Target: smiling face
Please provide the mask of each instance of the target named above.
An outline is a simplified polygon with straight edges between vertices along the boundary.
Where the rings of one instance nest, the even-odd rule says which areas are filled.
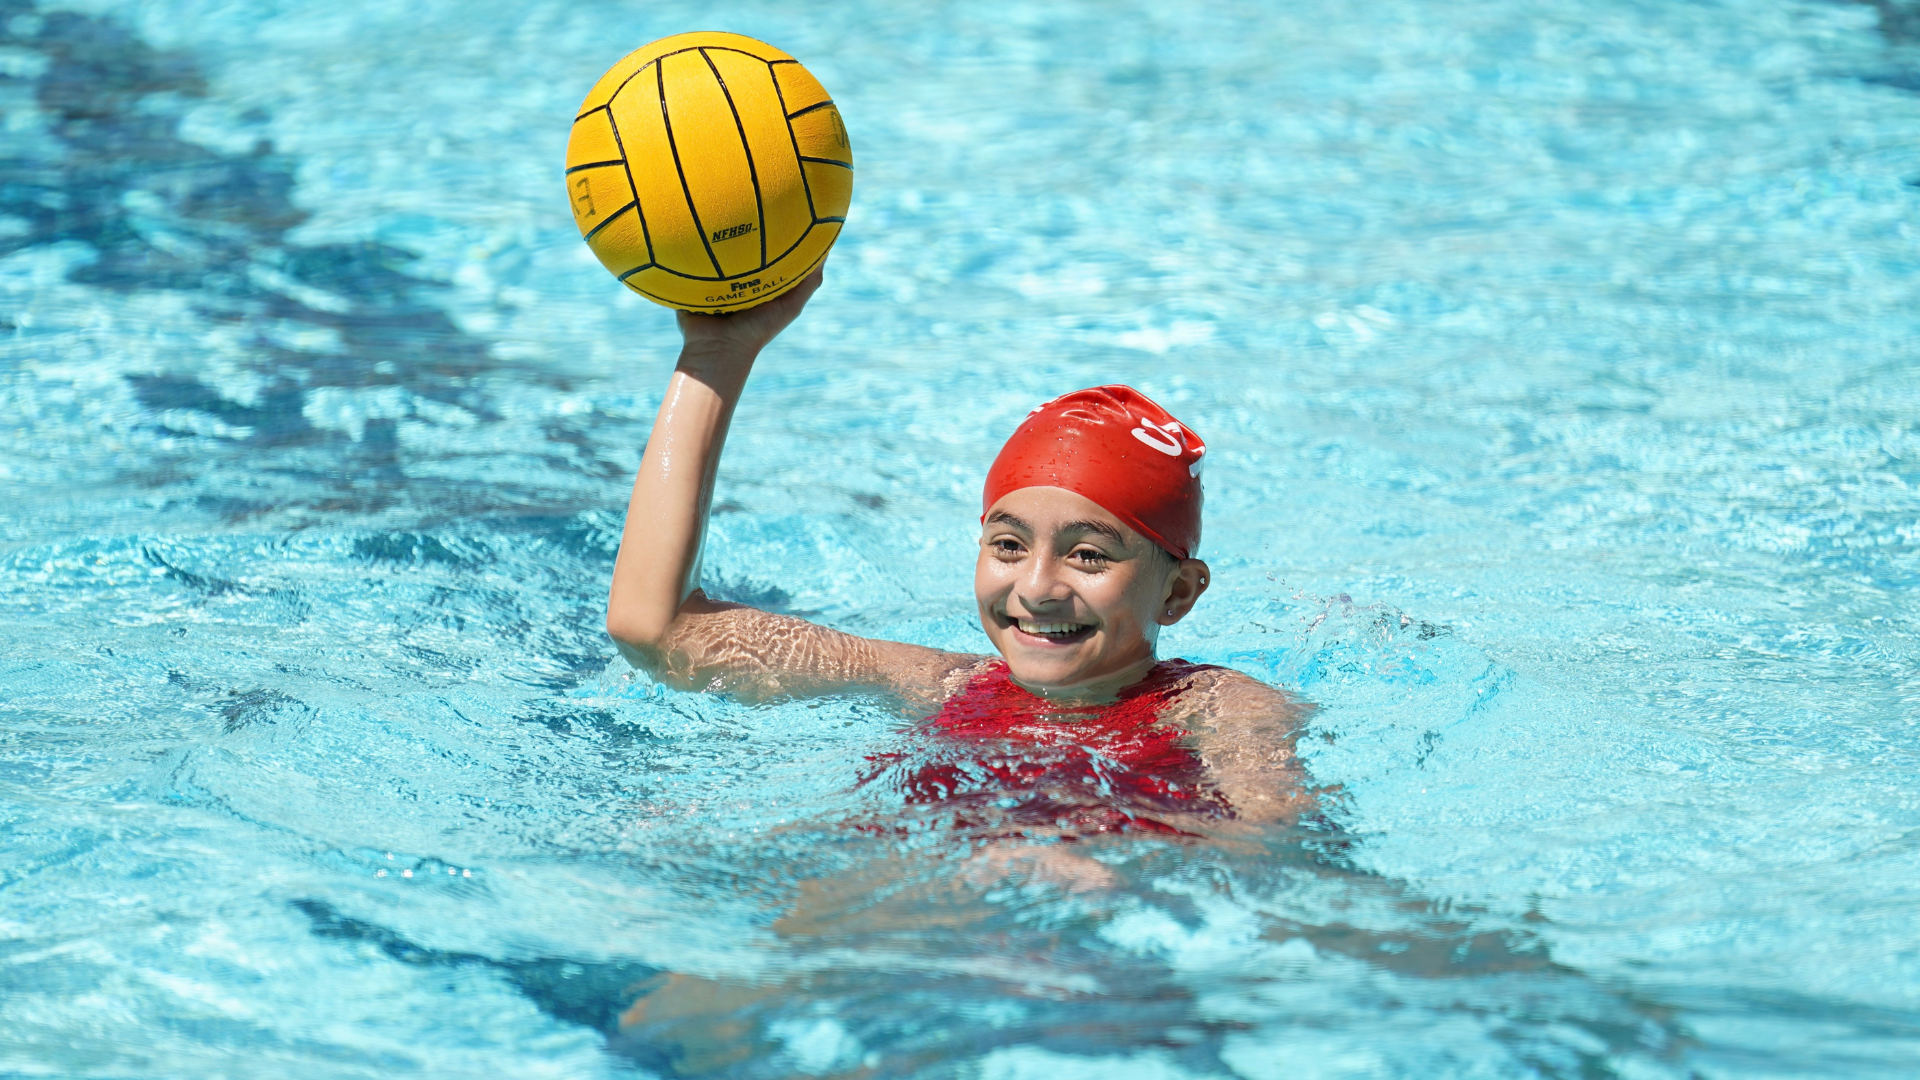
[[[1182,618],[1205,589],[1210,573],[1199,559],[1176,559],[1091,500],[1059,487],[1028,487],[1009,492],[988,508],[974,580],[982,627],[1007,662],[1014,680],[1033,692],[1052,697],[1106,697],[1143,676],[1153,666],[1159,629]]]

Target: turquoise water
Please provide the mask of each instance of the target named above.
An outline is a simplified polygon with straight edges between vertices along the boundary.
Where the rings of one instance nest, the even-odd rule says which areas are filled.
[[[1920,1057],[1920,624],[1920,10],[1897,3],[872,4],[136,3],[0,4],[0,1076],[1795,1077],[1909,1076]],[[978,872],[961,842],[860,780],[874,755],[916,751],[912,719],[858,700],[746,706],[655,690],[617,661],[598,624],[625,495],[677,343],[669,314],[621,291],[576,239],[558,177],[569,116],[591,79],[630,47],[697,27],[752,33],[799,55],[838,98],[861,160],[853,212],[822,292],[757,370],[721,471],[708,588],[857,632],[982,651],[968,590],[978,487],[995,446],[1035,402],[1080,385],[1123,380],[1160,399],[1207,438],[1209,596],[1162,651],[1280,681],[1320,706],[1299,746],[1326,798],[1325,821],[1229,847],[1131,840],[1089,846],[1121,884],[1085,892]],[[624,1030],[617,1017],[644,994],[681,1012]]]

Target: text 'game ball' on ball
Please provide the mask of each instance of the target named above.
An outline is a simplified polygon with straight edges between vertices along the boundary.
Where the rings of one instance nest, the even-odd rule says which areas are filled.
[[[636,293],[675,309],[714,313],[747,308],[781,294],[800,282],[824,257],[844,226],[854,175],[850,144],[837,109],[822,85],[792,57],[751,37],[703,31],[662,38],[624,57],[596,83],[579,108],[567,149],[566,175],[575,221],[600,262]]]

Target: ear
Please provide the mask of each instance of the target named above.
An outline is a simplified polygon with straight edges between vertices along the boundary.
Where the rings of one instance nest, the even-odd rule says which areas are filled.
[[[1172,625],[1184,617],[1208,588],[1211,578],[1210,567],[1202,560],[1189,558],[1181,560],[1169,579],[1166,588],[1166,594],[1155,615],[1155,621],[1161,625]]]

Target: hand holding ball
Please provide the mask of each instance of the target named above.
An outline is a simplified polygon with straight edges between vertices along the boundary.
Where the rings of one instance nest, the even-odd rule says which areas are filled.
[[[663,305],[690,312],[721,313],[745,309],[795,288],[824,257],[844,224],[852,188],[852,157],[843,122],[825,89],[792,57],[752,38],[708,31],[670,36],[630,53],[603,76],[581,104],[567,149],[566,175],[576,225],[601,263],[632,290]]]

